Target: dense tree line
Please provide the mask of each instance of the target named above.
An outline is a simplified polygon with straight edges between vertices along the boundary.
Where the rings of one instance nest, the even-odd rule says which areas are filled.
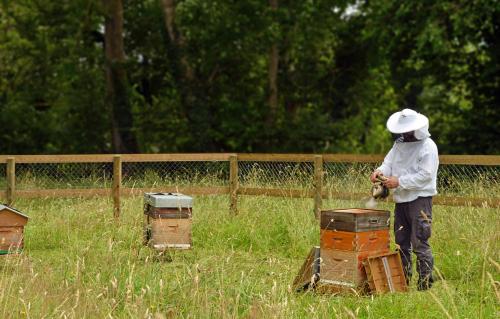
[[[395,0],[303,0],[243,0],[81,0],[61,1],[39,0],[2,0],[0,10],[0,153],[57,153],[237,151],[242,152],[385,152],[392,142],[385,129],[386,118],[393,112],[405,107],[413,108],[429,116],[432,134],[442,153],[500,154],[500,3],[494,0],[399,1]]]

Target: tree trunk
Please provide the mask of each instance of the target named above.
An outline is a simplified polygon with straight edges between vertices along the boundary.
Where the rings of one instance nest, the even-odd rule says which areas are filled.
[[[163,9],[165,27],[167,31],[169,39],[169,46],[168,50],[173,61],[175,61],[172,65],[172,71],[176,80],[177,88],[180,94],[181,100],[184,110],[184,115],[188,122],[190,129],[192,139],[188,151],[215,151],[215,145],[210,133],[212,129],[212,115],[208,106],[202,99],[205,95],[202,91],[197,79],[193,68],[190,64],[185,54],[186,40],[183,35],[177,28],[175,23],[176,9],[176,5],[175,0],[161,0],[161,4]]]
[[[121,0],[103,0],[105,12],[105,48],[107,95],[107,103],[111,111],[112,137],[112,147],[114,153],[133,153],[138,152],[138,144],[132,130],[133,125],[133,121],[128,94],[128,85],[127,76],[125,68],[125,57],[123,41],[123,6]]]
[[[177,32],[175,25],[175,0],[162,0],[162,4],[165,18],[165,26],[167,30],[171,44],[175,46],[178,53],[182,50],[185,44],[185,39],[181,33]],[[194,73],[192,69],[184,55],[180,54],[179,58],[183,68],[185,79],[188,81],[192,81],[194,78]]]
[[[269,70],[268,74],[269,78],[269,94],[268,101],[269,107],[268,124],[271,126],[274,122],[277,114],[278,104],[278,88],[277,79],[279,63],[279,52],[277,43],[273,43],[270,50],[269,55]],[[278,6],[278,0],[269,0],[269,3],[272,10],[277,10]]]

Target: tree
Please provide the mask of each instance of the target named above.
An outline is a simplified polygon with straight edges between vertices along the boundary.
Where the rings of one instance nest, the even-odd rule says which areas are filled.
[[[108,104],[111,110],[113,151],[116,153],[133,153],[139,150],[136,139],[133,132],[133,121],[129,99],[127,75],[125,67],[125,55],[123,41],[123,6],[121,0],[104,0],[105,20],[105,46],[106,68],[107,98]]]

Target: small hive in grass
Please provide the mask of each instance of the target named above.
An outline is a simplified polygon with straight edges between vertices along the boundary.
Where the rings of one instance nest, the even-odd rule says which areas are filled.
[[[157,250],[176,249],[190,249],[192,246],[192,208],[193,200],[191,197],[178,193],[145,193],[144,196],[144,243],[149,246]]]
[[[24,228],[28,221],[29,217],[21,212],[11,207],[4,205],[0,204],[0,255],[11,254],[19,253],[23,247]]]

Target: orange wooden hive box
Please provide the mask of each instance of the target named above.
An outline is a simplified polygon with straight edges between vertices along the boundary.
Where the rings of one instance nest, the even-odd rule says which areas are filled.
[[[17,253],[21,251],[24,245],[24,228],[27,223],[29,218],[28,216],[13,208],[5,205],[0,204],[0,255],[10,254],[13,253]]]
[[[390,240],[389,229],[384,229],[371,231],[357,232],[335,231],[322,229],[320,235],[320,245],[322,249],[330,249],[361,252],[366,251],[373,251],[388,250],[389,248]]]

